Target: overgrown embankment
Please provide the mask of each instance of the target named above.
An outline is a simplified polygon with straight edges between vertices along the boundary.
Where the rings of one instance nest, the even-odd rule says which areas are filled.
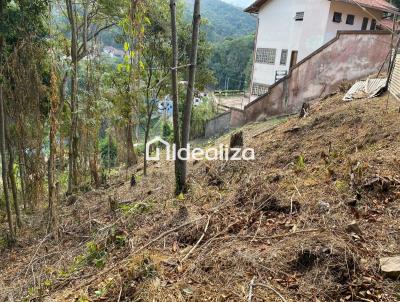
[[[60,220],[62,239],[57,245],[32,225],[35,240],[30,232],[14,251],[2,251],[2,294],[13,293],[14,297],[26,297],[27,301],[160,301],[394,301],[399,298],[399,282],[384,278],[379,271],[379,258],[398,255],[400,248],[400,103],[386,97],[344,103],[341,95],[335,95],[311,107],[310,115],[300,120],[296,116],[282,123],[270,122],[248,125],[244,129],[246,147],[256,148],[255,162],[194,162],[190,164],[190,193],[177,199],[173,194],[173,164],[165,162],[152,165],[148,178],[138,177],[138,185],[132,189],[124,174],[113,182],[110,188],[89,192],[70,205],[63,204]],[[109,209],[109,195],[117,202],[116,212]],[[224,142],[228,145],[229,137],[225,136],[214,143]]]

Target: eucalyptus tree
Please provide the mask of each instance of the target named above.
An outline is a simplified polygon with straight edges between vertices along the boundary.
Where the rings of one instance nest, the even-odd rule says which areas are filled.
[[[70,41],[71,73],[70,104],[71,118],[71,122],[69,140],[69,160],[68,165],[69,169],[68,186],[68,193],[70,194],[77,189],[78,183],[78,142],[79,138],[78,129],[79,115],[78,88],[78,80],[79,62],[87,56],[92,50],[90,43],[104,31],[116,25],[121,11],[121,6],[126,2],[122,0],[98,0],[65,0],[65,7],[67,19],[69,23]]]
[[[200,0],[195,0],[193,13],[192,34],[189,64],[188,81],[183,115],[182,132],[179,137],[179,118],[177,110],[176,108],[174,112],[175,142],[180,144],[178,148],[187,148],[190,137],[190,126],[194,94],[197,63],[200,35],[200,25],[201,19]],[[179,194],[187,191],[187,160],[178,159],[175,163],[176,185],[176,193]],[[175,70],[177,67],[177,60],[178,56],[177,41],[176,16],[176,1],[170,1],[172,37],[173,55],[172,63]],[[177,95],[176,80],[177,76],[176,72],[172,73],[173,90],[172,92],[175,108],[178,102]],[[183,151],[183,157],[187,158],[186,154]]]
[[[31,1],[25,0],[0,0],[0,121],[0,147],[2,162],[3,189],[6,201],[7,215],[10,231],[9,236],[12,243],[15,239],[15,234],[13,230],[13,222],[10,198],[8,190],[9,178],[11,186],[17,224],[21,228],[21,221],[14,167],[15,149],[19,148],[19,162],[21,162],[21,157],[25,157],[25,143],[21,141],[21,133],[26,132],[33,125],[29,123],[31,117],[35,116],[34,120],[39,127],[33,127],[38,129],[43,121],[41,114],[47,102],[46,93],[46,69],[45,65],[46,51],[46,45],[45,40],[47,27],[43,20],[47,9],[46,0],[35,0]],[[40,153],[41,145],[40,137],[37,141],[36,155]],[[28,139],[32,141],[38,137],[33,135]],[[40,161],[36,161],[34,165],[37,168]],[[37,110],[31,110],[33,105]]]

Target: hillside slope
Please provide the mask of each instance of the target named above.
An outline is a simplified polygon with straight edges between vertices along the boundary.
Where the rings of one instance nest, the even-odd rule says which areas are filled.
[[[204,30],[207,34],[208,40],[212,42],[219,42],[227,38],[233,38],[254,33],[256,29],[256,19],[248,14],[243,12],[243,10],[220,0],[203,0],[201,3],[201,10],[202,16],[207,22],[204,26]],[[185,0],[186,5],[185,14],[187,19],[190,19],[192,16],[194,0]]]
[[[222,0],[225,2],[230,4],[241,8],[245,8],[252,4],[252,3],[256,1],[253,0]]]
[[[28,301],[75,301],[285,301],[397,301],[399,293],[399,283],[382,277],[379,271],[379,257],[398,255],[400,250],[400,127],[399,102],[384,97],[347,103],[342,101],[343,94],[337,94],[313,106],[308,117],[301,119],[275,120],[249,125],[243,128],[246,146],[256,148],[255,162],[194,162],[189,164],[191,189],[184,200],[173,198],[173,165],[169,162],[152,164],[148,178],[141,178],[138,171],[138,185],[131,189],[124,170],[113,180],[111,187],[93,191],[81,196],[76,203],[68,206],[64,203],[60,214],[61,240],[57,245],[34,225],[15,251],[3,251],[1,259],[0,301],[13,293],[14,299],[26,296]],[[113,213],[109,208],[109,196],[119,202],[119,208]],[[225,136],[210,144],[228,143],[229,137]],[[258,284],[250,292],[249,284]]]

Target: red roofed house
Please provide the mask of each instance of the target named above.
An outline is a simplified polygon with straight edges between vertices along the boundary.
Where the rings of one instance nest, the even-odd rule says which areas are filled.
[[[266,92],[269,86],[273,84],[288,72],[291,67],[334,38],[339,30],[358,31],[375,30],[386,12],[397,12],[397,9],[385,0],[257,0],[244,11],[258,15],[258,27],[256,37],[254,60],[251,88],[252,100]]]

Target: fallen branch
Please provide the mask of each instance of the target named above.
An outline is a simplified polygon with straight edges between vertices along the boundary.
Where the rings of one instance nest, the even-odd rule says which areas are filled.
[[[32,265],[39,250],[43,244],[51,234],[52,233],[50,233],[46,235],[39,244],[37,248],[28,265],[25,271],[24,277],[26,277],[31,265]]]
[[[255,283],[256,276],[255,278],[254,276],[249,285],[249,287],[248,302],[252,302],[252,299],[254,295],[253,293],[253,289],[258,286],[259,287],[264,287],[274,292],[283,302],[287,302],[287,301],[283,296],[283,295],[276,290],[276,289],[271,286],[265,284],[259,283]]]
[[[248,298],[248,302],[252,302],[253,295],[253,291],[255,279],[257,277],[253,277],[249,285],[249,291]]]
[[[303,233],[308,233],[321,231],[325,231],[325,229],[310,229],[306,230],[302,230],[290,233],[283,234],[279,235],[269,236],[264,236],[256,237],[248,235],[234,236],[222,237],[222,239],[230,238],[234,237],[235,238],[252,238],[253,240],[257,240],[273,239],[277,239],[291,236]]]
[[[142,251],[150,246],[157,241],[170,234],[184,227],[204,219],[204,215],[203,217],[198,218],[185,223],[179,226],[169,230],[161,234],[157,237],[146,244],[137,250],[131,253],[129,257],[126,258],[120,262],[101,272],[100,272],[92,278],[75,288],[75,292],[78,290],[91,284],[97,279],[106,274],[112,271],[116,268],[122,266],[126,264],[132,259],[134,255]]]
[[[255,287],[259,286],[257,287],[264,287],[274,292],[283,302],[287,302],[287,301],[282,295],[282,294],[277,291],[277,290],[270,286],[265,284],[258,283],[253,285]]]
[[[165,232],[161,234],[157,237],[134,252],[134,254],[136,254],[150,246],[157,241],[170,234],[184,227],[199,221],[204,219],[206,217],[200,217],[202,218],[195,219],[191,221],[185,223],[177,227]]]
[[[180,262],[181,263],[183,263],[194,251],[198,246],[203,239],[208,229],[211,218],[211,216],[209,216],[207,223],[201,236],[194,246],[192,248]]]

